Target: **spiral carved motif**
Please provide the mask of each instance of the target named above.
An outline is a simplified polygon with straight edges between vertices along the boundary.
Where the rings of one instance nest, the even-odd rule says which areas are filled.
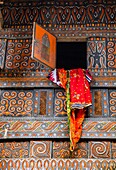
[[[54,142],[53,145],[53,157],[56,158],[69,158],[70,157],[70,153],[69,146],[70,148],[69,144],[70,146],[69,142]]]
[[[116,91],[109,91],[110,93],[110,103],[109,101],[110,105],[110,110],[111,116],[115,117],[116,115]]]
[[[116,51],[116,42],[115,44],[116,40],[114,39],[113,39],[109,41],[108,40],[107,45],[108,53],[107,64],[109,68],[114,69],[116,68],[116,64],[115,59],[116,55],[115,57]]]
[[[64,117],[66,114],[66,96],[64,92],[62,91],[57,91],[56,93],[55,106],[55,115],[58,116],[58,115],[61,116],[63,115]]]
[[[110,142],[90,142],[89,144],[91,149],[90,150],[90,158],[110,158]]]
[[[31,54],[31,41],[28,42],[28,44],[25,42],[9,40],[8,43],[8,47],[6,59],[6,69],[26,69],[24,68],[29,67],[29,58]]]
[[[54,142],[53,145],[53,154],[54,158],[87,158],[88,154],[87,149],[87,143],[85,142],[79,142],[76,146],[75,150],[70,154],[70,148],[69,150],[70,146],[70,142]]]
[[[7,50],[5,66],[5,69],[8,70],[14,69],[15,70],[37,70],[41,71],[47,69],[47,66],[45,66],[42,64],[32,59],[31,58],[31,54],[32,46],[31,48],[32,42],[32,40],[30,39],[26,39],[20,40],[21,39],[17,40],[8,40]]]
[[[1,116],[5,115],[10,116],[8,115],[13,116],[31,116],[32,112],[32,107],[33,103],[32,99],[33,95],[32,92],[26,91],[27,92],[20,91],[16,92],[18,91],[2,91],[2,95],[0,103],[1,103],[0,108],[0,114]]]
[[[1,150],[0,154],[0,158],[19,158],[17,157],[23,158],[27,158],[29,156],[29,152],[28,148],[29,150],[28,142],[5,142],[7,143],[3,142],[5,143],[0,143],[0,152]]]
[[[49,141],[31,141],[31,157],[40,158],[44,157],[42,158],[47,157],[45,158],[49,157],[50,159],[50,148],[51,142]]]
[[[72,158],[88,158],[88,148],[87,150],[88,143],[86,142],[80,142],[78,143],[77,144],[77,145],[73,153],[72,154]]]

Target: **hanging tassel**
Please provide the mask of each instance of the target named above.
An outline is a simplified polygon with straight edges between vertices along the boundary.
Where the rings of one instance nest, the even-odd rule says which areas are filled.
[[[8,130],[9,129],[5,128],[4,138],[7,138],[7,134]]]

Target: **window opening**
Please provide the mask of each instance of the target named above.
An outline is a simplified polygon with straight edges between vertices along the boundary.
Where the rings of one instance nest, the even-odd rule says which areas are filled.
[[[63,68],[68,70],[71,69],[78,68],[82,68],[86,69],[87,67],[87,43],[85,42],[57,42],[57,55],[56,64],[56,68]]]

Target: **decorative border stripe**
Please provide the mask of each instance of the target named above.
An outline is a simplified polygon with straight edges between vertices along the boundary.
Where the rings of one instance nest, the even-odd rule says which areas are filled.
[[[26,119],[22,120],[8,120],[8,121],[1,119],[0,122],[0,139],[20,138],[50,138],[69,138],[68,129],[68,125],[66,120],[43,120],[31,120]],[[116,139],[116,123],[115,119],[107,121],[103,120],[88,120],[86,119],[83,124],[83,127],[82,138],[94,138],[107,139]]]
[[[65,170],[69,169],[74,170],[79,169],[77,170],[92,169],[96,170],[100,169],[104,169],[105,170],[110,168],[111,169],[116,169],[116,164],[115,160],[111,159],[26,159],[6,159],[2,158],[0,161],[0,168],[1,170],[10,169],[17,170],[17,168],[21,170],[21,169],[32,170],[32,169],[37,170],[43,170],[47,169],[52,170],[57,170],[61,169]]]

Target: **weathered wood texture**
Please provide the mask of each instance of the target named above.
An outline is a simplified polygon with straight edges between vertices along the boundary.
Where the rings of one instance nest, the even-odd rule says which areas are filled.
[[[63,118],[52,117],[42,118],[21,118],[20,116],[20,120],[17,118],[0,118],[0,138],[3,139],[8,138],[6,139],[19,138],[41,138],[39,139],[44,138],[49,139],[58,138],[62,139],[65,138],[69,138],[68,129],[68,125],[67,120],[65,117],[63,121]],[[89,138],[104,139],[116,139],[116,133],[115,135],[116,126],[116,122],[115,118],[109,118],[109,120],[102,118],[99,121],[99,118],[93,118],[95,119],[90,118],[86,118],[83,124],[83,127],[82,138],[86,138],[91,139]]]
[[[0,169],[25,169],[25,167],[29,169],[54,169],[58,170],[62,168],[67,169],[76,169],[80,170],[89,169],[95,170],[102,169],[106,170],[111,169],[116,169],[116,141],[116,108],[115,104],[116,98],[116,45],[115,14],[116,2],[115,0],[109,1],[99,0],[99,2],[94,0],[84,1],[77,0],[73,1],[64,1],[60,0],[56,1],[36,1],[28,0],[24,2],[23,0],[16,1],[12,0],[6,0],[3,6],[1,3],[1,11],[4,22],[4,27],[0,31]],[[57,41],[87,41],[87,66],[93,77],[93,82],[91,83],[92,105],[88,110],[83,126],[82,138],[77,145],[75,151],[70,154],[69,147],[69,137],[66,110],[66,96],[65,91],[49,81],[47,77],[51,69],[45,65],[32,59],[31,58],[33,21],[35,21],[48,31],[56,36]]]
[[[19,170],[20,169],[28,168],[28,170],[34,169],[35,170],[47,169],[51,170],[54,169],[59,170],[63,168],[64,170],[69,169],[73,169],[73,170],[77,169],[80,170],[84,170],[85,168],[89,169],[94,168],[96,170],[101,168],[102,169],[107,170],[108,168],[116,170],[114,169],[116,168],[115,161],[111,159],[98,159],[100,160],[92,159],[35,159],[31,158],[29,159],[4,159],[0,160],[0,162],[1,170],[5,170],[3,169],[7,168],[11,169],[14,168],[14,170],[16,170],[18,166]]]

